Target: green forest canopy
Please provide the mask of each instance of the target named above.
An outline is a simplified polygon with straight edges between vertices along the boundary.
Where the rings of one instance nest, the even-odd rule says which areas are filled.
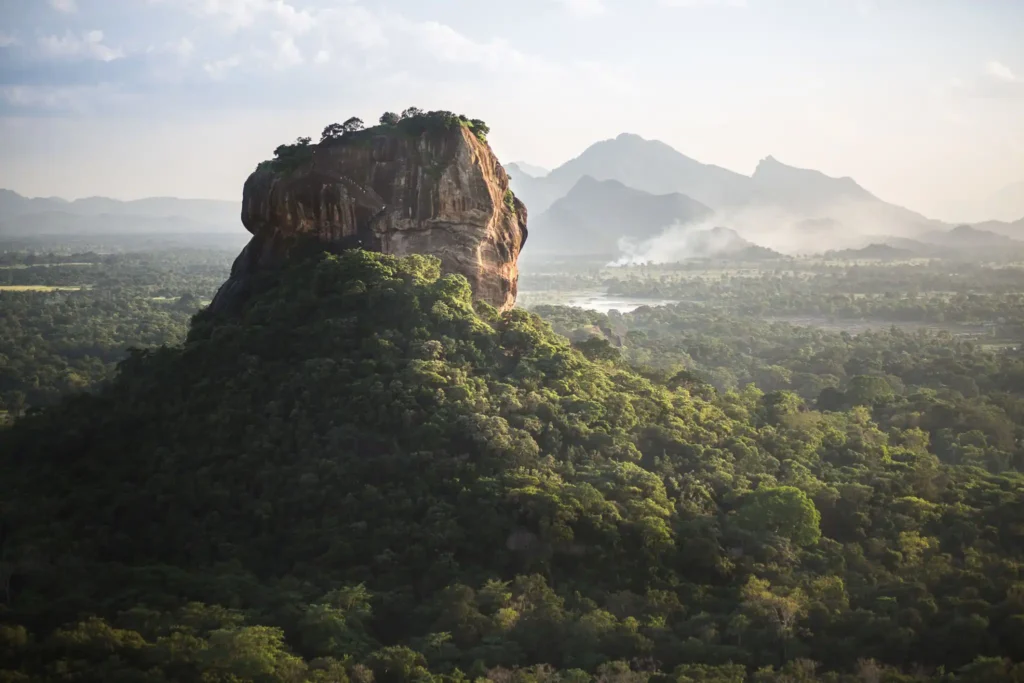
[[[237,318],[197,314],[183,346],[131,352],[114,381],[93,395],[73,396],[0,432],[0,680],[248,681],[597,680],[608,681],[1019,680],[1024,649],[1024,589],[1019,572],[1024,540],[1022,476],[937,459],[920,427],[880,426],[862,401],[822,413],[789,392],[713,391],[685,377],[640,376],[598,344],[575,348],[534,314],[474,304],[465,278],[441,275],[437,259],[350,251],[267,275]]]

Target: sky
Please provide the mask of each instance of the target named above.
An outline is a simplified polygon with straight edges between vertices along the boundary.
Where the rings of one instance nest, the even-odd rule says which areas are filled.
[[[629,132],[666,142],[688,156],[749,175],[764,156],[836,176],[850,176],[880,197],[945,220],[973,220],[983,199],[1024,176],[1024,0],[384,0],[1,0],[0,16],[0,186],[32,196],[108,196],[125,199],[154,195],[238,199],[247,174],[279,144],[302,135],[316,137],[325,124],[357,115],[367,121],[410,106],[450,110],[489,122],[491,143],[502,161],[522,160],[551,168],[577,155],[591,143]]]

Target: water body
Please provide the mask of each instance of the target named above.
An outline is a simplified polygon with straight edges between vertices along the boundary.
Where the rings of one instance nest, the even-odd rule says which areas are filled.
[[[678,303],[678,300],[611,295],[605,292],[596,291],[570,292],[548,291],[520,291],[518,298],[518,306],[531,307],[539,305],[558,305],[582,308],[606,314],[612,310],[616,310],[622,313],[629,313],[643,306],[662,306]]]

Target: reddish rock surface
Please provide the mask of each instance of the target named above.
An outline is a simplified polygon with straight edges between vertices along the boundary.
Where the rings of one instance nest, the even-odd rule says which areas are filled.
[[[527,236],[527,208],[511,193],[507,174],[488,145],[463,126],[457,126],[412,135],[400,130],[381,128],[361,132],[351,140],[313,147],[308,157],[286,168],[265,162],[245,181],[241,221],[254,236],[233,264],[231,276],[214,299],[212,310],[228,310],[247,297],[249,278],[259,270],[280,266],[298,244],[308,243],[310,236],[330,250],[358,247],[395,255],[426,254],[438,257],[445,272],[463,274],[468,280],[476,298],[505,311],[516,303],[518,273],[517,260]]]

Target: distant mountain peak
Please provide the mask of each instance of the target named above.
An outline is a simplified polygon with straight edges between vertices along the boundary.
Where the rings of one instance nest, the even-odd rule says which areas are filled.
[[[646,138],[638,134],[625,132],[612,139],[604,142],[610,146],[631,151],[646,151],[661,155],[678,157],[692,164],[699,164],[695,160],[683,154],[668,144],[659,140]]]
[[[819,171],[787,165],[772,154],[761,158],[752,175],[745,175],[688,157],[664,142],[623,131],[615,137],[594,143],[577,156],[541,178],[531,178],[515,172],[513,189],[537,217],[573,191],[585,175],[599,182],[614,179],[626,187],[656,196],[681,195],[717,211],[745,211],[760,207],[779,215],[778,219],[788,224],[795,221],[832,218],[847,231],[909,236],[944,227],[944,224],[878,198],[850,177],[833,177]],[[602,187],[588,180],[577,189],[589,189],[595,201],[602,201]]]
[[[790,172],[795,174],[804,173],[824,177],[829,177],[815,170],[800,168],[786,164],[780,161],[772,155],[768,155],[760,161],[755,169],[753,176],[755,179],[768,173]]]
[[[570,191],[571,192],[599,185],[603,182],[610,182],[608,181],[599,181],[591,175],[582,175]]]
[[[761,160],[756,167],[754,175],[761,173],[772,171],[789,171],[806,173],[829,177],[825,174],[815,170],[803,168],[784,163],[772,155],[768,155]]]
[[[623,132],[616,136],[590,145],[581,154],[552,171],[542,179],[524,178],[522,173],[513,173],[514,191],[535,214],[544,211],[572,190],[583,176],[588,175],[600,181],[614,179],[631,188],[655,195],[681,194],[708,207],[731,206],[744,203],[751,191],[751,178],[718,167],[706,165],[682,154],[664,142],[646,139],[635,133]]]
[[[608,190],[624,190],[632,192],[641,192],[641,191],[630,188],[620,181],[612,179],[603,180],[599,180],[590,175],[583,175],[571,189],[569,194],[581,192],[588,192],[598,188],[604,188]]]
[[[547,175],[550,171],[549,169],[522,161],[516,161],[505,165],[506,171],[526,175],[535,178],[541,178]]]
[[[755,184],[772,195],[787,197],[791,200],[798,200],[797,204],[816,201],[826,203],[838,200],[880,201],[850,177],[834,177],[816,170],[797,167],[786,164],[770,155],[759,161],[752,177]]]

